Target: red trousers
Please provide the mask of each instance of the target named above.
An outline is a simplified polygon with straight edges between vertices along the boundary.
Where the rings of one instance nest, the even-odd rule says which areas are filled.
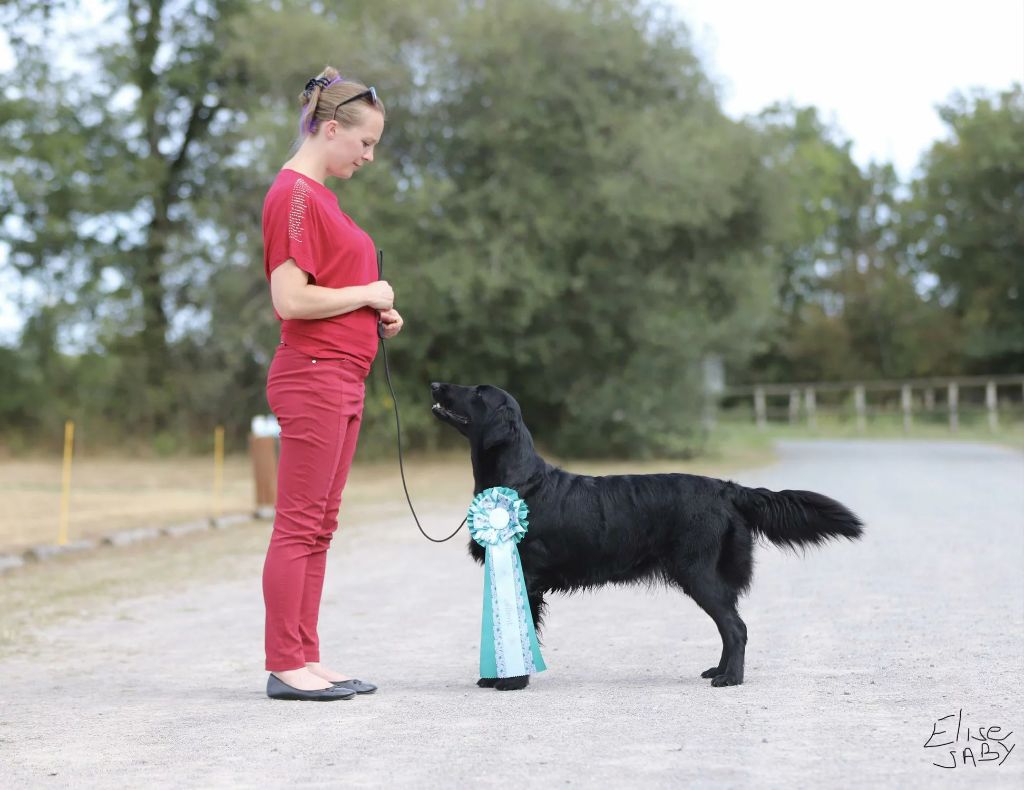
[[[312,358],[281,343],[277,349],[268,375],[267,400],[281,427],[281,436],[275,521],[263,573],[263,590],[266,609],[265,642],[267,671],[296,669],[320,660],[317,624],[326,564],[326,553],[337,526],[341,497],[356,447],[363,409],[365,371],[347,360]]]

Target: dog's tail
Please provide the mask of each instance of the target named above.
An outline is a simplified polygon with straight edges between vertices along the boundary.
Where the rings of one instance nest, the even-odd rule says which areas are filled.
[[[853,513],[839,502],[818,493],[800,490],[786,490],[775,492],[762,488],[753,489],[733,484],[733,503],[746,520],[748,527],[774,544],[789,547],[821,544],[831,539],[845,538],[852,540],[861,538],[864,523]]]

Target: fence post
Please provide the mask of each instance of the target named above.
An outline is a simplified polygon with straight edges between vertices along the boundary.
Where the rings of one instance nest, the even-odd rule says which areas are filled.
[[[706,354],[702,360],[704,393],[705,400],[704,404],[703,423],[706,431],[711,431],[717,426],[717,413],[720,401],[725,393],[725,379],[724,362],[721,356],[716,354]]]
[[[986,383],[986,405],[988,412],[988,421],[990,430],[994,433],[998,431],[998,412],[997,389],[996,384],[993,380]]]
[[[717,422],[717,397],[711,393],[705,393],[703,410],[702,415],[702,423],[704,430],[709,432],[715,429]]]
[[[934,388],[928,387],[924,393],[924,411],[929,414],[935,410],[935,393]]]
[[[74,438],[74,423],[71,419],[65,422],[65,435],[62,474],[62,487],[58,539],[58,545],[64,546],[68,542],[70,499],[71,476]]]
[[[866,430],[866,398],[864,385],[856,385],[854,389],[854,398],[855,404],[857,432],[863,434]]]
[[[804,394],[804,399],[808,425],[812,429],[816,429],[816,395],[813,387],[806,387]]]
[[[958,428],[958,384],[955,382],[950,382],[947,387],[948,397],[949,421],[951,432],[957,432]]]
[[[795,424],[798,418],[799,412],[800,394],[798,390],[793,389],[790,391],[789,402],[789,420],[790,424]]]
[[[215,427],[214,444],[214,468],[213,491],[213,516],[215,520],[221,516],[222,506],[223,472],[224,452],[224,428],[220,426]]]
[[[754,407],[757,428],[763,430],[767,428],[766,402],[766,397],[763,387],[755,387],[754,394]]]
[[[910,385],[906,384],[901,387],[901,403],[903,415],[903,423],[904,431],[910,433],[912,422],[912,389]]]
[[[280,428],[275,417],[258,415],[252,418],[249,446],[253,470],[256,505],[255,515],[256,519],[274,519],[276,503],[277,457],[277,446]]]

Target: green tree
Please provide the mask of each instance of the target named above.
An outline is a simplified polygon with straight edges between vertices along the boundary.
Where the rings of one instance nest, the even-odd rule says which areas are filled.
[[[921,270],[937,277],[936,298],[948,307],[958,326],[963,364],[968,371],[1017,373],[1024,369],[1024,89],[1020,84],[998,95],[982,92],[955,95],[939,112],[949,128],[949,138],[934,144],[923,160],[924,175],[913,184],[914,197],[907,235],[912,254]]]
[[[760,130],[725,118],[682,26],[656,6],[633,0],[524,0],[520,2],[297,2],[113,3],[112,25],[125,35],[96,58],[97,77],[82,88],[71,75],[48,75],[46,54],[26,38],[18,39],[18,68],[4,79],[0,145],[5,152],[0,191],[12,261],[72,310],[63,327],[85,350],[68,369],[100,389],[82,401],[98,413],[116,402],[122,427],[179,430],[227,420],[240,434],[252,413],[264,410],[262,386],[276,334],[261,264],[260,220],[263,195],[294,140],[298,90],[326,62],[376,84],[389,107],[388,124],[376,166],[339,189],[340,199],[384,250],[408,329],[391,348],[402,402],[415,443],[440,437],[426,407],[429,380],[488,381],[513,390],[544,443],[563,453],[641,454],[690,452],[700,444],[701,361],[715,353],[739,366],[759,347],[772,310],[779,258],[765,253],[778,240],[777,173],[765,164],[773,149]],[[388,404],[376,378],[367,403],[369,437]],[[27,19],[11,13],[4,21],[16,29]],[[46,5],[15,2],[19,11]]]
[[[0,77],[0,146],[5,164],[0,172],[0,210],[6,217],[0,238],[8,247],[11,264],[76,313],[69,320],[94,330],[100,321],[117,327],[115,352],[136,358],[140,382],[132,392],[150,426],[165,425],[170,409],[167,386],[171,317],[179,307],[174,294],[184,240],[202,230],[202,219],[194,213],[194,199],[202,190],[206,165],[202,151],[218,123],[231,114],[230,95],[240,76],[220,67],[220,48],[228,22],[246,6],[234,1],[178,3],[125,1],[113,4],[108,30],[120,34],[87,53],[89,77],[61,72],[48,41],[53,10],[48,4],[10,3],[0,12],[11,37],[17,65]],[[96,348],[96,338],[88,331],[78,347]]]
[[[750,351],[769,304],[771,277],[760,255],[769,197],[761,176],[758,136],[723,115],[682,27],[632,2],[557,3],[534,1],[477,4],[451,25],[451,43],[432,84],[436,99],[421,116],[435,192],[421,242],[431,264],[408,273],[418,300],[409,305],[411,326],[431,326],[429,333],[415,333],[394,357],[424,384],[430,377],[499,384],[515,392],[540,436],[560,452],[614,454],[683,452],[698,445],[702,356],[713,351],[741,358]]]
[[[815,109],[778,105],[767,109],[753,121],[765,136],[769,152],[765,162],[776,181],[778,221],[772,226],[776,235],[767,253],[778,260],[780,276],[776,320],[768,351],[757,358],[745,375],[751,380],[797,381],[867,379],[950,372],[948,356],[932,353],[937,339],[949,340],[948,320],[939,306],[922,297],[921,274],[908,263],[903,237],[904,191],[891,165],[873,165],[863,170],[852,160],[849,141],[837,130],[822,123]]]
[[[177,430],[227,421],[240,431],[251,413],[264,411],[262,380],[274,330],[260,264],[259,231],[262,194],[294,137],[298,93],[310,73],[343,56],[346,68],[369,71],[413,91],[407,56],[397,68],[379,54],[398,49],[393,36],[404,36],[411,47],[418,17],[398,2],[337,2],[311,7],[308,3],[193,0],[187,3],[111,1],[102,41],[74,41],[84,63],[74,74],[55,67],[55,50],[68,42],[50,40],[58,19],[73,16],[78,4],[24,1],[5,4],[0,13],[15,53],[15,68],[0,76],[0,244],[7,246],[9,263],[61,306],[63,346],[117,360],[91,401],[120,400],[122,426],[129,431]],[[438,13],[441,2],[422,4],[416,14]],[[349,30],[341,47],[338,31]],[[42,308],[28,303],[29,315]]]

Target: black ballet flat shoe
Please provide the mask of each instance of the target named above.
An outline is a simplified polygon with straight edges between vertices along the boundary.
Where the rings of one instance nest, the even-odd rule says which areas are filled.
[[[345,688],[351,690],[355,693],[361,695],[374,693],[378,688],[376,685],[353,678],[341,681],[332,682],[335,688]]]
[[[268,678],[267,687],[267,696],[272,699],[304,701],[328,701],[345,700],[353,698],[356,692],[348,688],[333,686],[325,689],[309,690],[301,690],[286,684],[271,673]]]

